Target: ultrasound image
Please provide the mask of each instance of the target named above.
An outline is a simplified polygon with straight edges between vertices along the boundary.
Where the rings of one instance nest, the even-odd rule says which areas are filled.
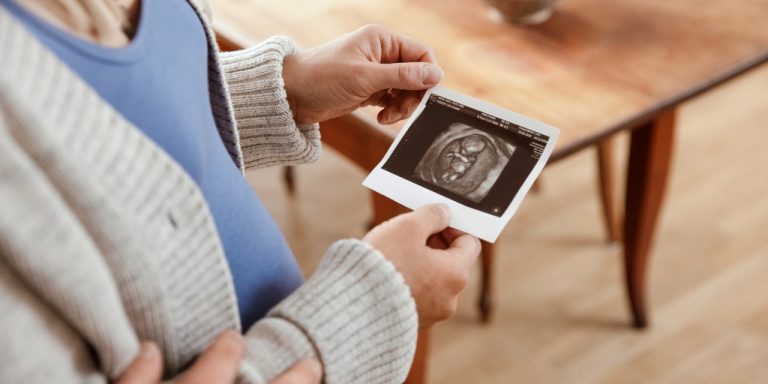
[[[462,196],[476,203],[483,199],[491,189],[514,152],[516,147],[503,139],[462,123],[452,123],[447,130],[436,137],[414,170],[414,176],[418,179]]]

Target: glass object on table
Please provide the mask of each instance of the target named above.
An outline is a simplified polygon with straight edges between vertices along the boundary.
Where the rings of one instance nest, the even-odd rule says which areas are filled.
[[[543,23],[552,15],[555,4],[558,0],[486,0],[487,3],[497,10],[503,18],[513,23],[523,25],[533,25]]]

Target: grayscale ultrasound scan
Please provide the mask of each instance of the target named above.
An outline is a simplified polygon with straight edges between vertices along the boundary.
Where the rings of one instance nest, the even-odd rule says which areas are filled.
[[[414,176],[421,180],[454,193],[458,194],[476,203],[482,200],[491,189],[514,152],[515,146],[501,138],[489,134],[485,132],[462,123],[452,123],[447,130],[436,137],[414,170]]]
[[[533,182],[540,173],[554,148],[559,132],[556,128],[508,110],[441,87],[436,87],[427,91],[419,106],[394,140],[386,155],[363,182],[364,186],[408,208],[416,209],[427,204],[446,203],[452,211],[451,227],[469,233],[489,242],[495,242],[504,227],[517,210]]]

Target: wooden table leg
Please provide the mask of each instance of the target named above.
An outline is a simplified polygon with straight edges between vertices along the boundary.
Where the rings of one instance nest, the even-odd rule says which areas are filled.
[[[371,226],[372,227],[403,213],[409,212],[409,209],[375,192],[371,192],[373,215]]]
[[[673,145],[675,122],[675,110],[671,109],[662,113],[652,122],[632,132],[627,176],[625,208],[624,241],[625,276],[629,301],[635,327],[642,328],[647,327],[648,319],[645,283],[650,249],[657,220],[664,196]]]
[[[621,237],[619,229],[615,206],[616,204],[614,192],[615,185],[614,181],[613,156],[613,148],[611,139],[605,139],[597,145],[597,156],[599,180],[599,186],[602,210],[604,221],[609,242],[617,242],[621,241]]]
[[[288,194],[291,196],[295,195],[295,174],[293,166],[284,166],[283,169],[283,178]]]
[[[493,244],[482,240],[482,248],[480,256],[481,266],[481,272],[480,291],[478,301],[478,307],[480,314],[481,320],[484,324],[489,322],[493,312],[494,303],[493,294],[493,264],[495,252],[495,248]]]
[[[426,382],[426,378],[428,354],[429,333],[429,329],[423,329],[418,332],[417,346],[413,362],[407,378],[406,377],[405,384],[422,384]]]

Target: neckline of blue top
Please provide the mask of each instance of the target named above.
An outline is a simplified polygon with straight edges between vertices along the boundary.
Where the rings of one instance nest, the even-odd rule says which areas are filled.
[[[6,7],[19,17],[24,18],[35,24],[39,31],[71,47],[78,53],[100,60],[111,62],[131,62],[140,58],[145,51],[146,41],[151,25],[147,20],[153,1],[136,0],[141,2],[139,13],[138,28],[133,38],[126,46],[117,48],[106,47],[84,39],[49,23],[20,6],[13,0],[0,0],[0,4]]]

